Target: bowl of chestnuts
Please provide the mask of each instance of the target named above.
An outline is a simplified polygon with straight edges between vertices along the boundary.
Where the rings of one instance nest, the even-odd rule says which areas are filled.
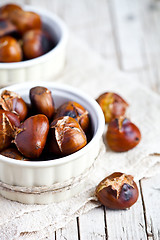
[[[0,73],[1,85],[7,85],[20,82],[36,80],[46,80],[52,77],[53,79],[62,69],[65,62],[65,55],[68,36],[68,31],[64,22],[57,16],[49,12],[42,9],[38,9],[32,6],[21,6],[14,4],[8,4],[0,6]]]
[[[6,198],[24,203],[31,204],[35,203],[42,204],[62,201],[80,192],[83,187],[83,181],[93,166],[100,149],[100,142],[104,129],[105,122],[103,113],[98,103],[88,95],[75,88],[63,84],[47,82],[28,82],[9,86],[0,90],[0,194]]]

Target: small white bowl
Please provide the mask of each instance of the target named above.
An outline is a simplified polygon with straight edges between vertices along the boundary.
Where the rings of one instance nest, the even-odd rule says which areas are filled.
[[[23,9],[27,11],[31,11],[35,12],[39,14],[41,18],[43,27],[48,30],[51,35],[52,36],[56,37],[57,45],[51,50],[47,53],[39,57],[30,60],[12,63],[0,63],[0,81],[1,85],[9,85],[14,83],[18,83],[26,81],[40,81],[49,80],[50,78],[54,79],[60,72],[64,66],[66,54],[66,48],[68,37],[68,31],[66,26],[64,22],[57,16],[47,11],[40,9],[38,9],[32,6],[22,6]]]
[[[69,181],[81,178],[92,166],[99,152],[101,136],[102,136],[104,128],[104,116],[100,107],[96,101],[86,94],[75,88],[66,85],[50,82],[27,82],[29,83],[18,84],[5,88],[6,89],[13,91],[21,95],[26,102],[29,102],[29,89],[35,86],[44,86],[51,90],[56,107],[69,100],[72,100],[77,102],[86,108],[89,112],[93,134],[91,141],[82,149],[72,154],[65,157],[54,160],[42,161],[24,161],[16,160],[0,155],[0,181],[10,185],[34,188],[38,186],[46,188],[51,186],[56,183],[61,183],[62,185]],[[83,180],[82,183],[75,186],[66,186],[65,190],[55,192],[49,191],[42,194],[28,194],[17,191],[8,191],[8,189],[0,188],[0,194],[9,199],[29,204],[37,203],[40,204],[44,204],[64,200],[80,192],[83,187]],[[0,94],[3,90],[5,89],[1,89]]]

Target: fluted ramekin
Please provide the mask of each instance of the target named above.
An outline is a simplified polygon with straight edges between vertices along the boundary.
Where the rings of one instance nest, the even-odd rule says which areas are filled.
[[[49,32],[57,41],[57,45],[51,50],[47,53],[37,58],[25,61],[10,63],[0,63],[0,85],[9,85],[15,83],[20,83],[26,81],[41,81],[48,80],[52,78],[52,80],[60,73],[64,66],[66,54],[66,48],[68,36],[68,30],[65,24],[59,17],[48,11],[41,9],[36,8],[32,6],[22,6],[24,10],[36,12],[41,16],[43,28],[49,31]]]
[[[0,179],[1,183],[15,186],[30,188],[40,187],[41,188],[47,188],[55,184],[64,184],[71,180],[79,180],[91,168],[99,152],[100,142],[104,128],[104,117],[100,107],[95,100],[80,90],[67,85],[50,82],[30,82],[26,83],[18,84],[5,88],[21,95],[26,102],[29,102],[29,89],[35,86],[44,86],[51,90],[56,107],[69,100],[72,100],[78,102],[88,110],[91,121],[93,136],[90,142],[82,149],[70,155],[55,160],[39,161],[24,161],[16,160],[0,155]],[[76,186],[66,186],[65,190],[55,192],[51,191],[47,191],[42,194],[30,194],[17,191],[12,191],[0,187],[0,194],[9,199],[29,204],[37,203],[40,204],[44,204],[54,202],[58,202],[70,197],[81,191],[83,184],[79,184],[77,182]],[[0,92],[1,92],[5,89],[1,89]]]

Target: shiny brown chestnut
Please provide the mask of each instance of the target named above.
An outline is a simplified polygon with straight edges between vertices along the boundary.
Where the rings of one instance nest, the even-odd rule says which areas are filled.
[[[1,7],[0,8],[0,17],[7,18],[8,18],[9,14],[13,11],[19,9],[17,10],[22,10],[22,9],[19,5],[15,4],[11,3],[13,4],[6,4]]]
[[[37,13],[26,11],[21,10],[23,9],[15,9],[9,13],[8,18],[17,28],[18,30],[21,34],[22,35],[27,31],[33,29],[40,29],[42,25],[40,17]]]
[[[15,114],[9,111],[3,110],[4,109],[0,109],[0,114],[5,114],[9,120],[13,127],[19,127],[20,123],[19,117]]]
[[[23,122],[20,126],[15,133],[15,137],[14,142],[18,150],[22,154],[26,157],[32,159],[38,158],[41,154],[45,146],[49,129],[49,123],[48,119],[45,115],[41,114],[40,114],[30,117]]]
[[[99,201],[105,206],[111,209],[125,209],[130,207],[137,201],[139,194],[137,186],[133,179],[133,176],[118,172],[115,172],[104,179],[100,182],[96,189],[96,195]]]
[[[49,119],[53,117],[54,111],[54,102],[52,96],[51,91],[44,87],[40,86],[37,86],[30,89],[30,93],[29,94],[32,106],[37,113],[41,113],[47,116]]]
[[[50,152],[57,155],[63,156],[71,154],[79,150],[84,147],[87,143],[86,135],[85,134],[79,124],[75,119],[68,116],[64,116],[56,119],[51,123],[49,133],[48,144],[49,152]]]
[[[0,38],[0,62],[18,62],[22,60],[22,51],[20,46],[17,40],[14,38],[10,36],[4,36]]]
[[[10,146],[14,135],[14,127],[11,123],[11,122],[8,117],[3,111],[1,114],[0,112],[0,151],[1,151]]]
[[[58,108],[56,113],[54,117],[54,119],[58,118],[59,117],[65,116],[69,116],[77,120],[84,132],[88,132],[87,131],[89,127],[90,122],[89,115],[88,111],[81,105],[79,103],[72,101],[68,101],[63,104]]]
[[[118,152],[124,152],[129,150],[133,148],[139,143],[141,139],[141,135],[140,131],[136,125],[132,123],[129,119],[126,118],[121,116],[121,117],[113,119],[109,124],[108,127],[106,134],[106,138],[108,145],[111,149],[112,150]]]
[[[128,106],[128,104],[122,97],[115,93],[111,92],[106,92],[102,94],[96,99],[102,109],[105,118],[105,122],[108,123],[113,119],[119,116],[123,116],[125,113]]]
[[[8,148],[0,152],[1,155],[14,159],[19,160],[26,161],[30,160],[26,158],[16,149],[17,148],[11,147],[9,148]]]
[[[40,56],[46,53],[51,50],[51,43],[49,38],[45,31],[39,29],[35,29],[33,30],[27,31],[24,35],[22,39],[23,43],[23,51],[25,59],[32,59]]]
[[[1,19],[0,17],[0,37],[2,37],[6,35],[11,35],[17,33],[17,29],[15,25],[13,25],[10,21],[6,19]]]
[[[26,117],[28,112],[27,105],[21,97],[16,93],[8,90],[4,90],[1,94],[0,99],[0,105],[2,109],[12,112],[18,115],[20,120],[20,121],[24,121],[24,120]]]

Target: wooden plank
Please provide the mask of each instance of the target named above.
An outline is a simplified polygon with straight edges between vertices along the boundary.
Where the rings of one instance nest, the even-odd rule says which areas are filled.
[[[120,0],[122,1],[116,0],[111,0],[109,1],[110,5],[110,8],[113,25],[114,32],[115,36],[115,40],[117,47],[117,51],[119,59],[120,68],[124,70],[132,70],[139,69],[145,67],[146,64],[144,60],[143,51],[143,42],[141,25],[139,19],[139,0]]]
[[[105,228],[104,213],[104,208],[102,207],[98,208],[96,208],[86,214],[83,215],[79,217],[79,222],[80,236],[80,240],[105,240],[106,238]]]
[[[134,239],[143,240],[147,239],[145,225],[143,209],[142,205],[141,194],[136,204],[132,206],[129,210],[122,210],[118,211],[106,209],[106,220],[107,224],[108,240],[121,240],[119,239],[125,240],[129,240]]]
[[[146,220],[147,232],[149,239],[159,240],[160,238],[160,195],[160,175],[157,175],[157,176],[147,179],[145,179],[141,180],[141,185],[143,198],[143,202],[145,210],[145,216]]]
[[[65,228],[57,230],[56,233],[56,240],[78,240],[78,232],[77,225],[77,221],[76,219],[72,221],[65,227]]]
[[[151,0],[141,0],[139,4],[140,8],[140,12],[141,24],[143,27],[143,36],[144,42],[145,56],[147,64],[147,74],[150,78],[149,83],[150,87],[154,90],[160,93],[160,63],[159,59],[160,53],[160,43],[159,45],[160,39],[160,30],[159,26],[160,18],[160,3],[159,1]]]
[[[80,0],[82,1],[76,0],[71,0],[67,2],[64,0],[59,1],[59,0],[52,1],[48,0],[43,1],[43,0],[37,2],[37,0],[30,0],[30,3],[36,6],[42,6],[47,9],[55,13],[63,19],[66,23],[71,33],[72,33],[83,41],[95,51],[99,53],[103,57],[106,59],[106,66],[111,65],[117,66],[116,53],[113,38],[112,26],[111,24],[109,10],[108,5],[106,0],[101,0],[100,5],[98,0]]]

